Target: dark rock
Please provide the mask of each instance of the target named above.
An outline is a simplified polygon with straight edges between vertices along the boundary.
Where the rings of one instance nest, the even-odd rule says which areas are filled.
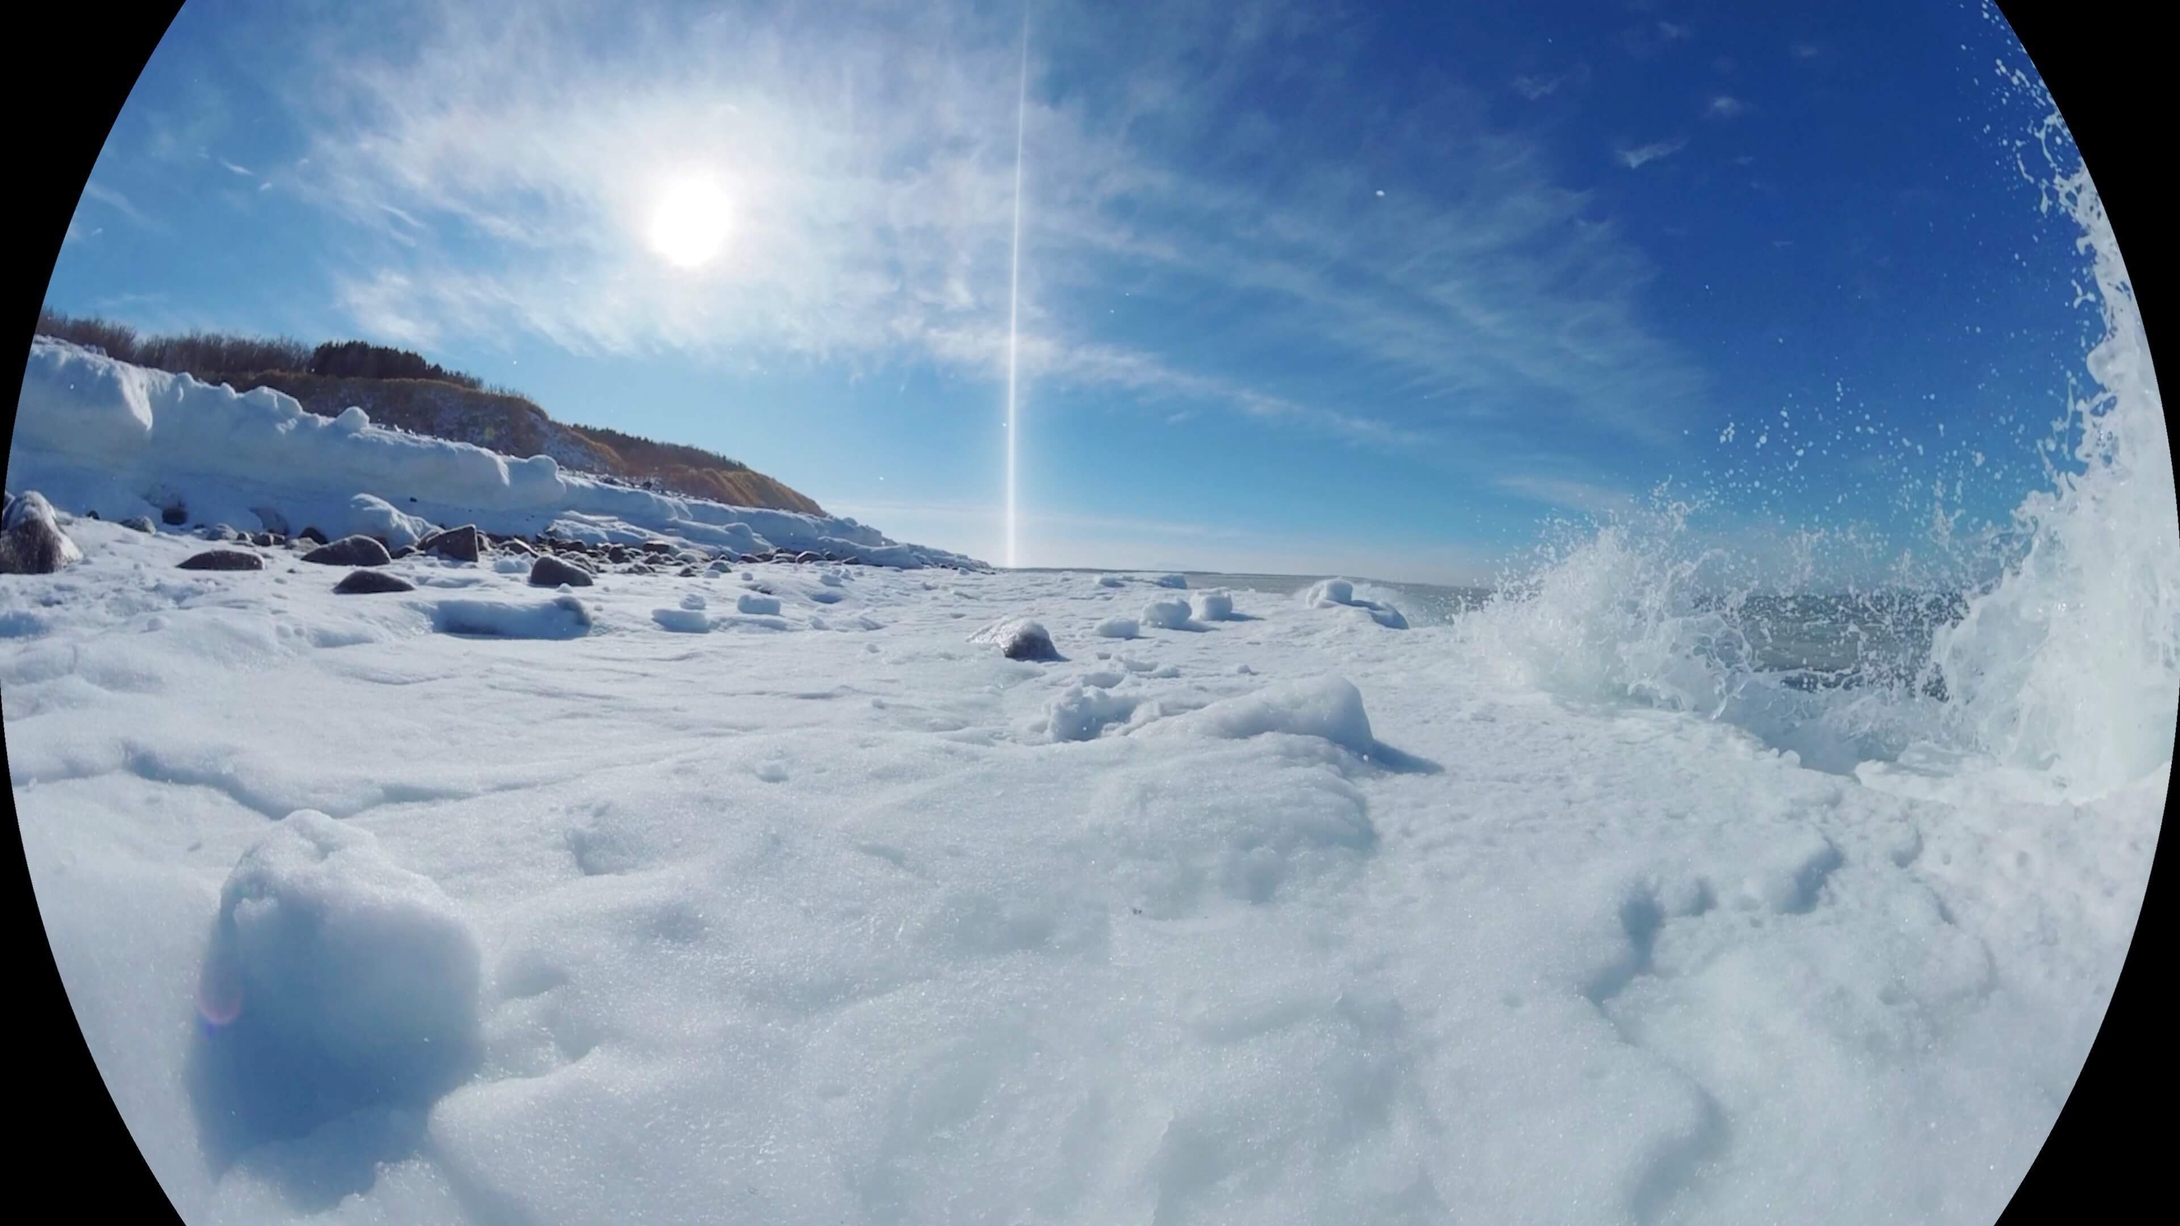
[[[367,569],[358,569],[345,576],[332,590],[337,594],[370,594],[414,591],[414,585],[401,577],[379,571]]]
[[[272,532],[259,532],[249,536],[249,542],[257,546],[267,548],[274,547],[279,541]]]
[[[0,532],[0,574],[48,574],[82,559],[81,551],[60,528],[50,504],[36,491],[28,491],[7,504],[0,518],[6,529]]]
[[[807,564],[819,562],[824,559],[819,553],[812,551],[804,551],[794,556],[792,561],[798,564]]]
[[[663,554],[675,552],[676,548],[672,542],[661,540],[647,540],[641,544],[640,548],[642,552],[649,554]]]
[[[607,551],[608,560],[616,564],[628,563],[634,555],[623,545],[613,545]]]
[[[483,534],[473,524],[458,527],[431,533],[418,542],[417,550],[471,563],[479,562],[481,555],[490,548]]]
[[[85,518],[95,521],[102,519],[95,508],[85,511]]]
[[[150,517],[138,515],[121,521],[122,526],[129,529],[148,534],[156,533],[156,527]]]
[[[289,538],[283,534],[276,532],[265,534],[268,536],[270,545],[274,547],[285,547],[289,542]]]
[[[592,585],[593,579],[588,571],[554,556],[539,556],[533,565],[528,580],[530,586],[555,587],[564,584],[581,587]]]
[[[654,568],[642,562],[633,562],[626,567],[626,573],[649,574],[655,573]]]
[[[1018,620],[997,626],[987,633],[988,640],[997,644],[1007,659],[1034,661],[1056,661],[1061,659],[1047,631],[1035,621]]]
[[[329,539],[323,531],[315,526],[306,526],[298,535],[299,539],[313,542],[320,545],[328,544]]]
[[[181,526],[185,524],[188,518],[186,506],[180,503],[176,503],[164,507],[161,512],[161,518],[163,523],[169,526]]]
[[[321,545],[302,556],[302,561],[320,564],[348,566],[378,566],[388,564],[392,559],[386,547],[374,538],[360,534],[344,537],[339,541]]]
[[[537,550],[528,543],[520,538],[494,538],[495,543],[503,546],[511,552],[535,557]]]
[[[212,549],[195,554],[178,564],[180,569],[230,571],[261,570],[264,566],[264,560],[260,555],[240,550],[224,549]]]
[[[691,566],[684,566],[677,574],[681,577],[693,577],[699,574],[698,568]]]
[[[59,516],[48,501],[38,491],[26,491],[24,495],[11,497],[7,500],[4,513],[0,513],[0,529],[12,529],[31,519],[40,519],[57,525]]]
[[[410,556],[418,552],[415,548],[404,546],[399,548],[391,550],[389,554],[390,559],[397,560]]]

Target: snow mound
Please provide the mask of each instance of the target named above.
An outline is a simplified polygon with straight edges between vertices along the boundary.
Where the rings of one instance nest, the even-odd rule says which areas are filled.
[[[479,1059],[481,955],[477,937],[435,882],[392,863],[371,832],[308,809],[292,812],[245,852],[227,879],[199,987],[200,1031],[194,1092],[217,1149],[229,1156],[269,1140],[304,1136],[331,1120],[377,1105],[422,1108],[468,1077]]]
[[[1231,595],[1224,592],[1206,591],[1192,594],[1190,600],[1193,615],[1197,620],[1206,622],[1232,620],[1234,615]]]
[[[1302,602],[1310,608],[1330,608],[1347,607],[1360,609],[1368,613],[1379,625],[1394,629],[1406,629],[1409,625],[1400,611],[1389,604],[1358,597],[1351,582],[1345,579],[1327,579],[1315,583],[1303,593]]]
[[[743,593],[737,599],[737,611],[747,615],[768,616],[778,615],[782,605],[777,597],[755,593]]]
[[[40,488],[65,507],[114,521],[175,512],[168,522],[289,523],[375,536],[399,548],[438,526],[474,524],[482,531],[511,535],[555,532],[576,539],[634,544],[664,536],[716,549],[815,551],[891,568],[982,567],[964,556],[894,541],[851,519],[722,504],[615,484],[563,471],[549,455],[518,459],[473,445],[377,427],[360,408],[330,419],[310,414],[294,399],[267,387],[241,393],[189,377],[137,367],[65,341],[36,337],[25,372],[8,466],[8,488]]]
[[[1345,678],[1329,676],[1270,686],[1250,694],[1217,702],[1195,713],[1189,722],[1213,737],[1240,740],[1270,733],[1317,737],[1364,757],[1375,753],[1376,743],[1358,688]]]
[[[1109,617],[1099,622],[1095,628],[1095,633],[1102,637],[1121,639],[1133,639],[1139,636],[1140,628],[1137,619],[1121,617]]]
[[[700,609],[680,608],[659,608],[653,610],[651,615],[654,622],[666,630],[679,633],[706,633],[712,626],[710,617]]]
[[[1186,577],[1179,574],[1168,574],[1157,577],[1152,581],[1156,586],[1179,589],[1185,589],[1187,585]]]
[[[1109,726],[1126,722],[1135,712],[1140,702],[1137,696],[1113,693],[1110,689],[1077,683],[1070,686],[1047,704],[1045,711],[1047,732],[1054,741],[1085,741],[1098,738]]]
[[[1106,588],[1119,588],[1125,586],[1125,580],[1117,575],[1105,574],[1099,576],[1097,580],[1098,586]]]
[[[535,604],[479,600],[441,600],[433,608],[433,626],[440,633],[475,636],[534,639],[571,639],[588,635],[593,625],[592,615],[578,598],[565,594],[545,603]]]
[[[1175,599],[1148,602],[1141,611],[1139,620],[1144,625],[1162,629],[1187,629],[1193,627],[1190,602],[1183,600]]]

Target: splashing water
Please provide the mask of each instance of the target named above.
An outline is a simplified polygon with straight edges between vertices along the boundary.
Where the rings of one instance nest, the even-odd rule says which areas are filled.
[[[1503,580],[1486,606],[1460,620],[1466,642],[1513,680],[1582,702],[1632,701],[1732,722],[1814,767],[1843,772],[1915,751],[1956,765],[2031,772],[2070,800],[2086,801],[2169,769],[2180,710],[2180,512],[2161,400],[2130,282],[2103,207],[2085,170],[2076,168],[2050,180],[2051,194],[2082,231],[2077,248],[2091,259],[2104,332],[2086,360],[2097,391],[2072,403],[2062,428],[2079,431],[2078,472],[2052,471],[2052,487],[2031,493],[2015,510],[2004,540],[1982,542],[1934,563],[1899,558],[1898,583],[1879,590],[1817,591],[1759,579],[1755,559],[1695,541],[1688,504],[1662,504],[1548,551],[1526,575]],[[1976,569],[1996,573],[1978,583],[1963,578]]]
[[[2180,525],[2169,441],[2160,396],[2133,290],[2105,212],[2085,169],[2057,182],[2058,196],[2084,232],[2078,247],[2091,255],[2106,333],[2088,356],[2089,373],[2101,391],[2071,406],[2082,437],[2074,453],[2084,471],[2058,474],[2054,489],[2032,493],[2014,513],[2029,544],[2024,557],[1935,637],[1931,665],[1954,695],[1949,718],[1956,741],[2005,765],[2046,772],[2071,792],[2095,796],[2170,765],[2180,698]]]

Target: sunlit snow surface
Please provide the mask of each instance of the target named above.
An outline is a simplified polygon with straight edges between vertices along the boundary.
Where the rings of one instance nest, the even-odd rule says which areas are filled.
[[[76,521],[87,562],[0,589],[7,756],[41,911],[85,1034],[146,1156],[187,1219],[427,1222],[1989,1222],[2034,1157],[2088,1049],[2132,930],[2165,789],[2162,771],[2087,805],[2029,799],[2001,773],[1892,766],[1857,777],[1809,770],[1701,714],[1578,704],[1508,683],[1495,638],[1461,623],[1390,629],[1363,607],[1236,590],[1228,617],[1116,641],[1095,628],[1155,599],[1148,578],[985,574],[761,565],[698,578],[609,574],[579,593],[588,633],[520,575],[414,557],[395,564],[416,593],[335,597],[336,567],[224,574],[172,569],[198,542]],[[1020,615],[1047,626],[1064,661],[1012,662],[971,635]],[[760,584],[780,599],[777,616],[732,612]]]

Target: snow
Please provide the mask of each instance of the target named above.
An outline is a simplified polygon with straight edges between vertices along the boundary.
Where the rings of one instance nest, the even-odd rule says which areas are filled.
[[[433,528],[473,523],[485,531],[517,535],[547,532],[600,543],[669,538],[714,550],[755,553],[769,549],[827,552],[884,567],[976,566],[968,559],[940,550],[898,543],[853,520],[758,508],[739,508],[603,482],[562,470],[549,455],[517,459],[467,444],[374,427],[360,408],[328,420],[308,413],[293,399],[266,387],[246,393],[120,362],[66,342],[40,337],[31,346],[8,463],[7,489],[39,491],[76,514],[94,511],[112,522],[179,506],[191,522],[288,533],[313,525],[334,536],[365,532],[399,548]]]
[[[760,615],[777,615],[781,608],[781,602],[775,597],[751,592],[742,594],[737,597],[737,610],[743,614]]]
[[[1121,639],[1133,639],[1139,636],[1140,625],[1136,618],[1116,617],[1103,618],[1095,627],[1094,632],[1101,637]]]
[[[481,1007],[482,953],[475,934],[437,883],[393,863],[370,830],[303,808],[273,824],[241,857],[224,885],[198,991],[198,1010],[206,1023],[192,1052],[207,1147],[218,1159],[231,1158],[280,1140],[305,1138],[324,1126],[372,1109],[426,1106],[472,1075],[482,1054]]]
[[[1192,610],[1189,602],[1185,600],[1155,600],[1145,604],[1139,615],[1140,625],[1161,629],[1192,629],[1196,626],[1191,617]]]
[[[447,634],[542,639],[577,638],[590,632],[593,624],[590,612],[576,596],[564,593],[547,602],[450,599],[438,601],[432,607],[434,629]]]
[[[1393,629],[1405,629],[1409,626],[1404,615],[1391,604],[1358,596],[1351,581],[1343,579],[1327,579],[1315,583],[1302,593],[1301,600],[1306,606],[1317,609],[1357,609],[1367,614],[1376,624]]]
[[[1193,722],[1210,735],[1231,739],[1240,739],[1272,733],[1320,738],[1366,758],[1376,746],[1360,692],[1352,682],[1340,677],[1328,677],[1280,684],[1212,704],[1195,716]]]
[[[194,541],[76,520],[83,563],[0,585],[0,669],[11,780],[47,931],[88,1040],[149,1160],[189,1221],[717,1221],[941,1221],[970,1204],[1009,1220],[1315,1220],[1988,1222],[2035,1153],[2086,1051],[2133,928],[2166,784],[2162,769],[2086,803],[1933,757],[1871,764],[1862,777],[1807,769],[1739,727],[1651,704],[1571,702],[1509,675],[1484,621],[1385,629],[1293,600],[1075,664],[1021,661],[962,638],[962,604],[1034,612],[1064,656],[1090,658],[1116,592],[1065,574],[972,574],[929,588],[911,572],[862,570],[851,587],[872,621],[820,630],[806,567],[752,565],[777,614],[724,617],[694,606],[719,579],[603,573],[576,616],[515,574],[416,556],[389,565],[420,591],[375,602],[332,596],[332,568],[177,572]],[[245,890],[272,901],[241,964],[261,985],[236,998],[200,987]]]
[[[1234,619],[1234,608],[1231,594],[1223,592],[1206,591],[1193,593],[1190,598],[1190,606],[1194,618],[1201,621],[1221,621]]]

